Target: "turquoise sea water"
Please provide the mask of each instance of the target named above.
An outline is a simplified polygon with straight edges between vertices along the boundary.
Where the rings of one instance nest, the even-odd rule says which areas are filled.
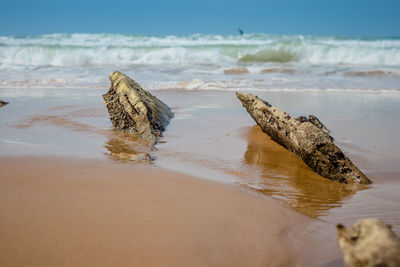
[[[321,36],[247,34],[242,37],[238,36],[207,35],[197,34],[186,36],[163,36],[163,37],[115,34],[50,34],[35,36],[0,36],[0,88],[83,88],[104,87],[110,72],[120,70],[127,73],[150,89],[180,88],[187,89],[228,90],[232,89],[253,90],[364,90],[392,91],[400,89],[400,38],[348,38]],[[227,75],[224,70],[241,67],[247,69],[248,73]]]

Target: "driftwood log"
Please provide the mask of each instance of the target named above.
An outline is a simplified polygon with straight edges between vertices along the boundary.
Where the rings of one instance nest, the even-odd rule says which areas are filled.
[[[324,125],[314,116],[293,118],[287,113],[277,108],[273,107],[268,103],[251,94],[243,94],[236,92],[237,97],[263,131],[271,137],[271,139],[298,155],[314,172],[326,178],[344,183],[351,183],[368,184],[372,182],[343,154],[343,152],[334,144],[333,139]]]
[[[121,72],[116,71],[110,75],[111,86],[108,92],[103,95],[104,102],[109,112],[111,122],[117,130],[123,131],[134,132],[141,136],[150,140],[155,143],[167,126],[173,115],[170,108],[160,100],[146,91],[136,82]]]

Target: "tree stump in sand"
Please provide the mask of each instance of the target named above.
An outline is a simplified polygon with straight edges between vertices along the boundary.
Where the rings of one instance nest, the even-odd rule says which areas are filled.
[[[324,125],[314,116],[310,115],[310,118],[303,117],[293,118],[287,113],[277,108],[273,107],[268,103],[251,94],[243,94],[236,92],[237,97],[263,131],[271,137],[271,139],[298,155],[314,172],[326,178],[344,183],[352,183],[367,184],[372,183],[343,153],[333,142],[333,139]]]
[[[167,126],[173,115],[170,108],[160,100],[146,91],[135,81],[120,72],[116,71],[110,75],[111,86],[108,92],[103,95],[104,102],[109,112],[111,121],[115,128],[122,131],[134,132],[141,136],[150,140],[155,143]]]

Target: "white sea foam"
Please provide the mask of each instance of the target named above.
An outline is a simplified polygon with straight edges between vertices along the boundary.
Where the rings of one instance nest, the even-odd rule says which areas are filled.
[[[344,39],[329,37],[288,36],[279,36],[259,34],[246,35],[242,38],[235,36],[205,35],[175,36],[158,37],[109,34],[52,34],[39,36],[19,37],[0,36],[0,63],[3,67],[11,65],[37,65],[72,66],[142,64],[180,64],[184,65],[203,64],[227,65],[240,61],[249,63],[254,62],[299,62],[315,64],[335,64],[376,65],[389,66],[400,65],[400,39]]]
[[[238,36],[205,35],[197,34],[186,36],[166,36],[162,37],[112,34],[50,34],[46,35],[20,37],[0,36],[0,88],[6,89],[15,88],[107,88],[107,75],[115,70],[123,71],[146,87],[156,89],[179,88],[189,90],[287,90],[315,88],[319,90],[325,90],[329,88],[356,89],[398,90],[400,75],[400,39],[348,39],[329,37],[297,36],[284,36],[260,34],[247,34],[242,37]],[[249,73],[225,75],[225,70],[239,67],[248,69]]]
[[[338,88],[329,87],[325,88],[317,87],[306,87],[299,85],[291,87],[286,87],[282,86],[278,87],[270,86],[265,86],[265,83],[255,81],[251,79],[229,80],[211,81],[195,79],[191,81],[164,83],[157,83],[152,85],[147,89],[154,90],[172,89],[195,90],[211,90],[234,91],[264,92],[315,92],[322,91],[336,93],[342,93],[350,91],[352,92],[367,93],[383,93],[398,96],[400,95],[400,90],[395,90],[388,88],[358,88],[354,87]],[[285,81],[283,78],[281,82]],[[279,81],[278,78],[275,82]],[[286,80],[290,82],[290,79]]]

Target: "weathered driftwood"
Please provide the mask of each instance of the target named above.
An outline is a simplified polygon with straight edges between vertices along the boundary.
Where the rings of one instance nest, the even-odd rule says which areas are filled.
[[[111,121],[115,128],[121,131],[135,132],[141,136],[152,140],[156,142],[158,138],[164,130],[173,116],[173,114],[168,106],[160,100],[146,91],[136,82],[120,72],[116,71],[110,75],[111,86],[108,92],[102,96],[109,112]]]
[[[273,107],[268,103],[251,94],[242,94],[237,92],[236,95],[253,118],[262,129],[266,133],[275,141],[302,158],[302,159],[313,171],[326,178],[345,183],[353,183],[367,184],[372,183],[343,153],[333,142],[333,139],[326,128],[316,117],[311,115],[310,119],[303,117],[293,118],[287,113],[277,108]]]
[[[391,226],[376,218],[369,218],[360,220],[351,226],[345,226],[341,224],[337,224],[337,233],[339,246],[343,253],[346,265],[349,267],[366,266],[391,266],[396,267],[400,266],[400,240],[392,230]]]
[[[0,101],[0,107],[2,107],[8,104],[9,103],[1,100]]]

